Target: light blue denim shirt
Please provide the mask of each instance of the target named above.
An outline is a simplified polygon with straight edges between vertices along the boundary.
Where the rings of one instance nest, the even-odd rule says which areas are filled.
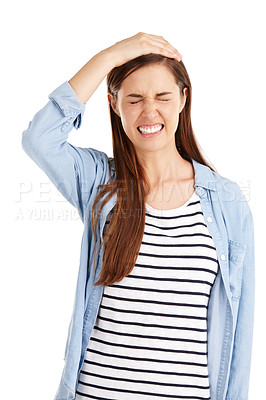
[[[208,336],[208,367],[212,400],[248,400],[248,395],[253,333],[255,288],[254,245],[253,219],[249,205],[238,184],[214,172],[210,168],[192,160],[195,176],[195,189],[200,198],[205,221],[215,243],[219,264],[218,273],[211,291],[208,308],[207,332]],[[55,400],[74,400],[79,373],[97,315],[103,291],[102,285],[96,287],[92,284],[98,279],[102,264],[104,246],[96,258],[96,269],[90,268],[94,249],[94,242],[90,218],[90,213],[99,185],[110,182],[108,165],[110,161],[112,177],[116,176],[113,159],[103,152],[92,148],[75,147],[66,140],[73,127],[80,128],[86,105],[79,101],[67,80],[49,95],[49,101],[33,118],[28,127],[22,134],[22,147],[31,159],[42,169],[64,197],[77,209],[84,226],[79,269],[73,311],[69,327],[64,357],[65,363]],[[97,228],[97,249],[103,239],[103,228],[107,215],[116,202],[115,194],[104,207]]]

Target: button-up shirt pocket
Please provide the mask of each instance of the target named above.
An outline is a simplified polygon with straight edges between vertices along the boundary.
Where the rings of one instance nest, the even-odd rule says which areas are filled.
[[[231,295],[232,300],[239,300],[241,295],[241,291],[243,272],[243,263],[245,252],[246,247],[244,244],[228,239],[228,247],[229,269],[229,279]]]

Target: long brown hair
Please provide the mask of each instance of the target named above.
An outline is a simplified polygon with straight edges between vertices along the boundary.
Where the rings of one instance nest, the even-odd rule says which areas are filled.
[[[93,286],[104,285],[110,285],[121,280],[131,272],[135,264],[141,244],[145,225],[145,200],[149,190],[149,184],[145,171],[138,158],[133,144],[127,136],[122,126],[121,120],[109,104],[112,133],[112,143],[114,157],[109,159],[115,163],[115,178],[112,178],[109,164],[110,183],[99,185],[99,192],[94,201],[91,212],[91,220],[96,250],[96,230],[97,222],[103,207],[116,192],[117,201],[112,211],[112,215],[99,250],[104,245],[103,263],[100,276]],[[176,147],[180,155],[190,163],[193,159],[215,171],[215,170],[204,158],[194,135],[191,122],[191,99],[192,89],[189,77],[183,62],[157,54],[150,54],[137,57],[120,66],[114,68],[107,74],[107,85],[108,93],[112,94],[115,100],[124,79],[134,71],[149,64],[158,63],[169,68],[173,75],[180,90],[181,97],[183,93],[183,89],[187,86],[187,96],[185,105],[179,116],[179,121],[175,136]],[[97,204],[107,194],[101,205],[95,219]],[[97,257],[95,251],[93,261]]]

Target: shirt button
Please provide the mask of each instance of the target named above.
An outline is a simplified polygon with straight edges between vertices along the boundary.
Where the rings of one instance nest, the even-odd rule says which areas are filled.
[[[220,260],[225,260],[225,255],[223,253],[220,258],[222,259]]]
[[[207,220],[208,222],[212,222],[212,218],[210,217],[208,217]]]

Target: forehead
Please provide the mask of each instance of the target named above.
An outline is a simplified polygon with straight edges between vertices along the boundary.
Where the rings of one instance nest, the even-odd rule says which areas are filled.
[[[142,94],[146,94],[157,93],[167,91],[177,91],[178,87],[173,74],[166,66],[158,64],[152,64],[140,68],[132,73],[127,77],[124,80],[121,85],[119,92],[123,95],[127,95],[132,92]]]

